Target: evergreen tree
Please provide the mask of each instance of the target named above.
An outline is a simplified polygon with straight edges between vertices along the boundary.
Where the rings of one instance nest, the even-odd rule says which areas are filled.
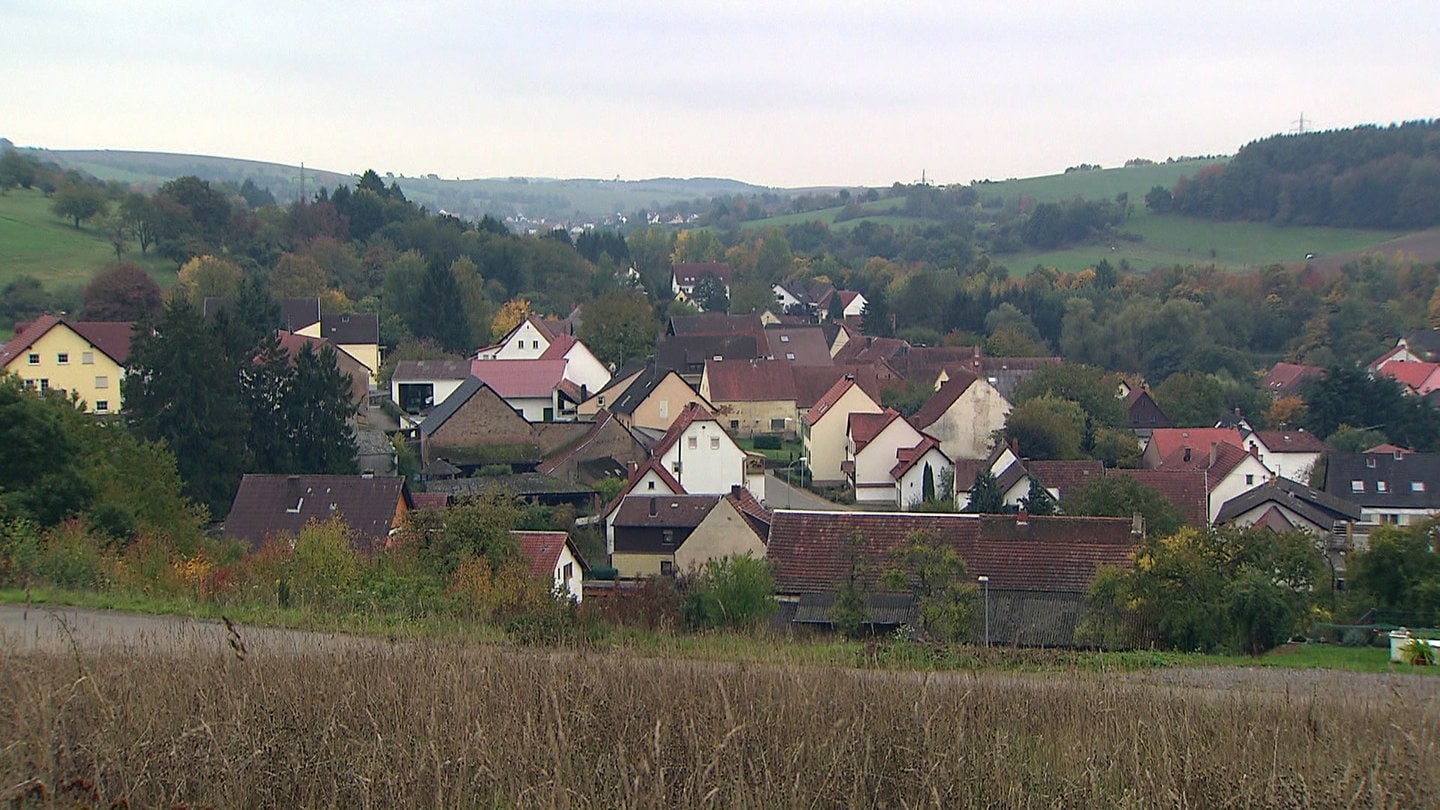
[[[351,397],[351,380],[338,369],[336,350],[327,343],[317,353],[307,344],[293,360],[293,371],[288,380],[282,405],[286,433],[291,444],[292,467],[288,472],[322,474],[352,474],[356,472],[356,451],[353,434],[348,420],[355,410]]]
[[[1027,494],[1022,500],[1022,505],[1030,515],[1044,516],[1055,515],[1058,511],[1058,504],[1055,499],[1043,485],[1035,479],[1031,478]]]
[[[226,514],[241,475],[249,463],[247,444],[250,416],[242,400],[241,375],[216,328],[203,320],[199,311],[185,299],[178,297],[170,300],[154,330],[140,328],[135,338],[122,387],[126,416],[133,430],[143,438],[154,441],[163,440],[176,457],[178,470],[185,484],[185,494],[209,508],[212,516]]]
[[[987,469],[982,469],[976,476],[972,485],[969,502],[964,511],[969,513],[982,514],[999,514],[1007,511],[1004,501],[1004,494],[1000,489],[995,476]]]

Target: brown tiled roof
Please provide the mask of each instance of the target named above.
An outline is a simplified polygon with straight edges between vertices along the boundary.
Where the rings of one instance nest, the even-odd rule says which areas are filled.
[[[611,526],[666,528],[693,528],[699,525],[721,497],[715,494],[703,495],[667,495],[631,494],[624,499],[610,520]]]
[[[957,370],[922,406],[911,418],[912,423],[922,430],[940,419],[979,377],[965,370]]]
[[[452,497],[448,492],[416,492],[411,495],[416,509],[442,509],[450,505]]]
[[[992,589],[1083,593],[1101,565],[1131,567],[1139,539],[1131,535],[1129,518],[1030,517],[1021,525],[1015,516],[987,516],[923,513],[808,512],[779,510],[774,516],[766,556],[774,565],[777,588],[783,593],[812,593],[833,591],[849,578],[853,562],[861,563],[856,570],[864,584],[876,586],[884,573],[894,566],[888,555],[914,531],[931,531],[965,560],[971,576],[988,575]]]
[[[1058,497],[1063,499],[1067,493],[1077,491],[1091,481],[1102,477],[1105,473],[1103,463],[1098,460],[1032,460],[1027,464],[1030,475],[1044,487],[1058,491]]]
[[[776,360],[757,359],[753,360],[710,360],[705,363],[705,379],[708,384],[709,398],[712,402],[793,401],[795,396],[794,381],[789,363]]]
[[[1188,447],[1177,448],[1170,456],[1163,459],[1160,469],[1195,469],[1207,471],[1212,485],[1227,475],[1242,463],[1249,454],[1239,447],[1228,443],[1219,443],[1206,450],[1194,450]]]
[[[939,441],[932,437],[924,434],[918,444],[910,448],[898,448],[896,452],[897,462],[890,472],[892,478],[898,480],[931,450],[939,448]]]
[[[695,315],[677,316],[670,319],[669,330],[672,336],[699,335],[732,335],[743,334],[755,336],[758,340],[763,330],[763,324],[758,314],[731,315],[723,313],[703,313]]]
[[[810,409],[826,395],[837,382],[849,376],[874,402],[879,403],[881,386],[874,366],[846,364],[826,366],[795,366],[792,370],[794,381],[796,406],[801,409]]]
[[[372,552],[383,547],[390,531],[396,524],[398,508],[403,500],[408,508],[415,505],[404,479],[396,476],[274,475],[247,474],[243,478],[225,523],[225,536],[248,543],[253,552],[271,535],[298,535],[311,520],[324,521],[339,515],[354,532],[352,543],[359,551]]]
[[[608,517],[630,494],[646,494],[644,493],[635,493],[634,488],[647,473],[653,470],[671,491],[671,494],[687,494],[684,488],[664,466],[658,457],[650,457],[645,463],[638,466],[629,476],[625,486],[610,503],[606,504],[599,513]]]
[[[694,367],[699,367],[717,357],[727,360],[753,359],[760,356],[758,337],[752,334],[682,334],[666,337],[657,344],[655,362],[659,368],[685,372]]]
[[[1199,463],[1194,460],[1202,457],[1207,465],[1211,445],[1226,443],[1236,447],[1244,446],[1241,435],[1237,428],[1158,428],[1153,431],[1147,451],[1147,455],[1152,454],[1166,463],[1181,450],[1187,448],[1191,450],[1191,462],[1182,462],[1188,464]]]
[[[878,360],[887,360],[893,362],[895,358],[903,354],[909,349],[909,345],[901,339],[857,335],[844,345],[834,358],[836,363],[870,364]]]
[[[1265,431],[1256,431],[1254,435],[1271,453],[1293,452],[1298,453],[1315,453],[1324,452],[1329,449],[1325,442],[1314,434],[1304,430],[1269,430]]]
[[[843,377],[835,382],[827,392],[807,410],[803,418],[806,425],[814,426],[852,387],[858,386],[853,378]]]
[[[732,488],[731,492],[723,496],[742,517],[763,543],[768,540],[769,528],[773,518],[772,512],[768,509],[747,489],[738,486]]]
[[[1155,489],[1178,509],[1182,518],[1188,525],[1205,528],[1209,523],[1207,476],[1205,470],[1185,469],[1161,469],[1155,470],[1133,469],[1107,469],[1104,473],[1108,476],[1128,476],[1141,484]]]
[[[1305,381],[1310,378],[1323,375],[1324,371],[1319,367],[1283,362],[1275,364],[1261,380],[1261,387],[1280,395],[1290,395],[1297,394]]]

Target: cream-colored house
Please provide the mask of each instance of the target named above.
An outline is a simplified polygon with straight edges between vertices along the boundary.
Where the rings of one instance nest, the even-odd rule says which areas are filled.
[[[1004,427],[1011,405],[996,388],[974,374],[957,368],[947,380],[938,385],[936,392],[911,418],[911,422],[919,429],[938,439],[946,455],[952,459],[982,459],[987,457],[993,444],[993,436]]]
[[[895,410],[888,408],[879,414],[853,413],[849,417],[848,456],[844,469],[853,487],[856,503],[907,510],[919,503],[926,469],[935,490],[935,498],[949,497],[942,489],[942,481],[953,480],[953,465],[940,449],[936,439],[918,430]]]
[[[807,465],[814,483],[821,485],[836,485],[844,483],[845,477],[841,464],[846,460],[847,427],[851,413],[881,413],[884,409],[858,385],[853,377],[848,376],[837,381],[821,399],[808,409],[801,422],[802,437]]]
[[[581,404],[577,411],[582,419],[597,412],[602,407],[607,408],[625,427],[667,431],[688,403],[697,402],[709,408],[709,404],[676,371],[656,368],[652,365],[631,374],[629,384],[607,386]]]
[[[89,411],[98,414],[115,413],[122,409],[121,382],[129,353],[133,323],[73,322],[48,314],[23,327],[0,351],[0,368],[19,377],[27,387],[42,390],[63,390],[79,396]]]
[[[749,359],[745,360],[711,360],[706,362],[700,385],[700,395],[713,405],[716,416],[731,434],[743,438],[761,434],[774,434],[793,439],[799,432],[799,418],[791,363],[783,360]]]
[[[733,556],[750,555],[757,559],[763,559],[771,514],[747,490],[737,487],[729,494],[720,498],[696,528],[674,552],[674,568],[677,573],[692,573],[701,569],[707,562]]]

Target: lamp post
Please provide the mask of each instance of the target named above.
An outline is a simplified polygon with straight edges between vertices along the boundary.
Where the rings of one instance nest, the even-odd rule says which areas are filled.
[[[984,638],[986,647],[990,647],[990,617],[988,591],[988,587],[990,579],[987,575],[982,575],[977,577],[977,581],[983,586],[984,594]]]

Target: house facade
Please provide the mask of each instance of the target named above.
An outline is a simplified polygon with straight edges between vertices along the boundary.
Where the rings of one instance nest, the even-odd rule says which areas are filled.
[[[798,433],[798,411],[795,401],[794,381],[789,363],[783,361],[767,360],[713,360],[706,363],[699,390],[700,396],[713,405],[715,415],[732,435],[743,438],[761,434],[774,434],[793,439]]]
[[[968,371],[956,370],[949,379],[939,385],[935,393],[910,419],[917,428],[938,439],[946,455],[953,459],[967,458],[972,459],[986,458],[989,454],[997,431],[1003,429],[1011,406],[995,387]]]
[[[554,590],[567,594],[570,600],[577,604],[583,600],[583,576],[588,567],[567,532],[543,531],[510,531],[510,536],[516,540],[521,557],[526,561],[532,577],[548,584]]]
[[[699,572],[709,561],[747,555],[763,560],[771,515],[747,490],[737,486],[728,494],[720,498],[680,546],[674,551],[674,572],[683,574]]]
[[[930,470],[929,476],[938,488],[940,480],[953,478],[953,465],[940,449],[938,441],[918,430],[893,409],[888,408],[879,414],[857,413],[850,414],[847,447],[848,457],[843,467],[849,479],[856,503],[905,510],[917,504],[926,467]],[[922,479],[913,478],[917,470]]]
[[[880,414],[884,409],[863,390],[853,377],[846,377],[837,381],[806,413],[801,422],[803,446],[807,465],[815,484],[830,486],[843,484],[847,479],[842,467],[847,458],[847,433],[850,415],[854,413]]]
[[[129,354],[132,323],[72,322],[50,315],[43,315],[19,331],[0,351],[0,369],[19,377],[27,387],[42,391],[53,390],[72,392],[82,400],[90,412],[101,415],[115,413],[122,409],[121,384]]]
[[[676,553],[721,499],[720,494],[702,495],[631,495],[624,497],[607,522],[607,546],[611,549],[610,563],[622,578],[636,578],[676,574]]]
[[[1394,448],[1383,452],[1375,451],[1360,453],[1330,453],[1327,463],[1324,492],[1355,504],[1361,509],[1361,525],[1358,530],[1367,534],[1370,527],[1387,524],[1404,526],[1419,522],[1440,513],[1440,454],[1415,452]]]
[[[653,449],[653,455],[688,493],[722,495],[737,485],[747,487],[759,500],[764,498],[763,466],[757,466],[726,432],[714,415],[696,403],[687,404],[661,442]]]

